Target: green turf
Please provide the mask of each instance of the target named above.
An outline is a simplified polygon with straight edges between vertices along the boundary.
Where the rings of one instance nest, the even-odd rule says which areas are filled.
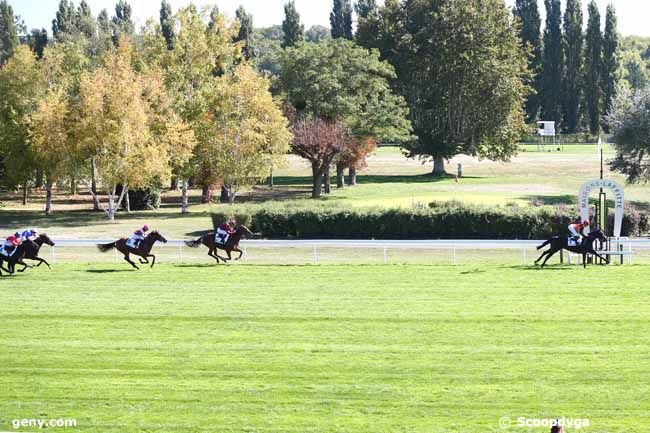
[[[131,272],[123,264],[57,265],[53,271],[38,270],[0,281],[0,430],[12,431],[10,421],[19,418],[76,418],[77,429],[51,431],[102,432],[499,432],[498,420],[503,416],[590,418],[589,433],[646,432],[650,421],[650,308],[648,284],[650,268],[640,266],[604,268],[557,267],[542,271],[525,267],[371,266],[272,266],[202,267],[164,265],[156,269]],[[547,429],[509,430],[539,432]]]

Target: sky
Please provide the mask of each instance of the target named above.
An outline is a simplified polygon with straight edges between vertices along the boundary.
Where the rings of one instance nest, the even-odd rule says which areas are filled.
[[[597,0],[604,21],[605,7],[610,2],[616,7],[619,23],[619,32],[624,35],[650,36],[650,26],[647,21],[650,16],[650,0]],[[254,26],[259,27],[265,27],[281,23],[284,17],[283,6],[286,0],[193,0],[197,6],[218,4],[221,10],[231,16],[241,3],[254,16]],[[51,22],[55,15],[60,0],[9,0],[16,14],[21,16],[29,29],[34,28],[45,28],[51,33]],[[329,27],[329,14],[333,0],[295,0],[297,8],[306,27],[317,24]],[[137,27],[142,26],[149,17],[158,18],[160,6],[160,0],[129,0],[132,7]],[[109,11],[109,15],[113,15],[115,0],[87,0],[95,16],[103,7]],[[170,0],[173,10],[188,4],[191,0]],[[582,0],[585,7],[585,27],[586,25],[586,10],[587,0]],[[507,5],[511,6],[515,0],[506,0]],[[538,0],[543,14],[543,0]]]

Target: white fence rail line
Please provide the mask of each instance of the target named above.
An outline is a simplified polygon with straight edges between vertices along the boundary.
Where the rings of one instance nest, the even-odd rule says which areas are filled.
[[[301,248],[311,252],[311,259],[305,256],[305,262],[316,264],[322,263],[321,252],[334,249],[339,250],[379,250],[377,261],[386,264],[391,262],[390,252],[402,250],[416,250],[447,251],[448,262],[454,265],[458,264],[459,256],[467,255],[469,251],[521,251],[520,261],[526,264],[537,257],[536,247],[542,244],[543,240],[248,240],[241,243],[244,254],[241,260],[246,264],[251,258],[249,249],[261,249],[265,250],[276,249]],[[56,246],[50,249],[50,257],[53,261],[57,261],[57,250],[65,250],[69,248],[94,248],[97,244],[114,242],[111,240],[55,240]],[[650,250],[650,239],[625,239],[617,241],[624,251],[609,251],[608,254],[624,256],[630,264],[634,250]],[[190,259],[189,249],[182,240],[171,240],[166,244],[157,244],[156,249],[161,248],[160,252],[167,253],[177,251],[172,253],[180,263]],[[121,261],[121,256],[115,251],[113,255],[114,262]],[[572,255],[568,255],[567,262],[572,263]],[[534,258],[528,254],[529,250],[533,251]]]

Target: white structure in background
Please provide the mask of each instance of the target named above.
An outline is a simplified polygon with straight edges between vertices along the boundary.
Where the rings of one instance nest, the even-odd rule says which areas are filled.
[[[537,133],[542,139],[541,145],[538,146],[538,150],[543,150],[546,143],[547,137],[552,137],[552,144],[555,145],[556,130],[555,125],[555,121],[540,121],[536,123],[538,126]]]

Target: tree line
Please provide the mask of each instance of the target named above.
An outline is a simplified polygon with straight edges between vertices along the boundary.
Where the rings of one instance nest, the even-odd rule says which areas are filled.
[[[567,0],[564,11],[560,0],[544,0],[546,19],[543,33],[541,29],[541,19],[537,0],[517,0],[512,12],[520,20],[520,37],[529,50],[529,68],[533,73],[531,84],[535,91],[526,100],[526,115],[529,122],[538,120],[555,121],[561,131],[568,133],[588,131],[592,134],[596,134],[606,127],[604,116],[611,108],[620,76],[619,41],[615,8],[611,4],[606,9],[604,34],[601,28],[603,22],[596,1],[589,1],[586,29],[584,23],[582,0]]]
[[[271,29],[255,29],[252,16],[241,6],[231,20],[216,7],[200,9],[191,4],[174,12],[167,0],[162,1],[158,20],[149,19],[140,31],[135,29],[128,2],[119,0],[111,17],[105,9],[94,17],[86,1],[61,0],[53,23],[51,40],[44,29],[28,32],[5,0],[0,1],[0,142],[2,182],[8,188],[45,187],[50,211],[52,185],[88,183],[97,208],[104,208],[111,219],[132,191],[175,178],[183,186],[183,211],[187,211],[187,189],[193,184],[203,188],[202,200],[208,202],[214,189],[220,189],[223,201],[233,201],[241,189],[272,177],[273,169],[283,164],[289,151],[308,160],[312,168],[314,198],[328,192],[334,171],[338,188],[356,184],[356,171],[378,142],[399,143],[407,156],[433,162],[433,175],[444,175],[445,161],[460,153],[496,160],[508,160],[516,153],[518,140],[530,131],[526,110],[542,73],[531,65],[534,50],[529,42],[522,43],[524,23],[516,20],[501,0],[388,0],[380,4],[373,0],[333,0],[329,32],[320,26],[306,30],[293,1],[286,2],[284,23]],[[98,189],[105,191],[106,203],[101,203]]]

